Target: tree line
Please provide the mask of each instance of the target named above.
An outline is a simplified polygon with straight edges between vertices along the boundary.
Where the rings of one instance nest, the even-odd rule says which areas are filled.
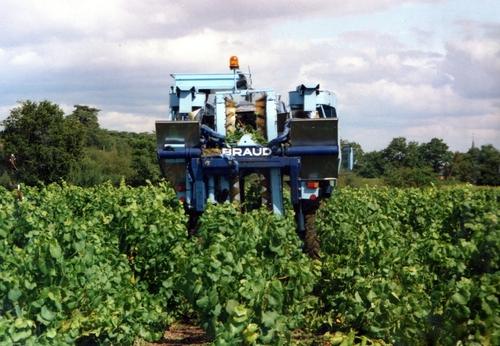
[[[153,133],[136,133],[112,131],[101,128],[98,122],[99,109],[83,105],[75,105],[71,114],[65,115],[63,110],[56,104],[49,101],[34,102],[29,100],[20,103],[1,124],[3,128],[0,132],[0,157],[4,158],[0,164],[0,185],[10,186],[20,183],[31,185],[45,184],[62,181],[81,186],[91,186],[108,181],[117,184],[123,180],[128,184],[134,186],[142,185],[149,181],[155,182],[161,178],[156,156],[156,139]],[[484,145],[479,148],[473,145],[466,153],[450,151],[448,146],[442,139],[434,138],[427,143],[410,142],[402,136],[393,139],[384,150],[365,152],[358,143],[343,141],[342,146],[351,146],[355,154],[354,172],[344,173],[344,184],[360,185],[360,181],[365,182],[376,181],[380,183],[395,186],[423,186],[439,182],[467,182],[480,185],[500,185],[500,152],[492,145]]]
[[[401,187],[406,186],[423,186],[435,183],[470,183],[478,185],[487,185],[496,186],[500,185],[500,152],[491,144],[483,145],[479,148],[472,143],[467,152],[452,152],[444,141],[438,138],[432,138],[428,143],[421,143],[410,141],[403,137],[398,137],[393,139],[387,147],[379,151],[364,152],[360,145],[354,142],[344,142],[343,145],[352,146],[355,157],[355,163],[353,171],[348,178],[348,182],[355,183],[357,179],[377,179],[384,184]]]
[[[3,129],[0,133],[0,157],[5,158],[0,165],[0,184],[7,186],[20,183],[35,185],[64,181],[68,183],[83,186],[92,186],[108,181],[118,185],[122,179],[128,184],[134,186],[145,184],[147,180],[155,182],[161,178],[156,158],[156,139],[153,133],[136,133],[112,131],[100,128],[98,121],[99,109],[83,105],[75,105],[72,113],[68,115],[56,104],[49,101],[36,102],[25,101],[11,111],[9,116],[2,122]]]

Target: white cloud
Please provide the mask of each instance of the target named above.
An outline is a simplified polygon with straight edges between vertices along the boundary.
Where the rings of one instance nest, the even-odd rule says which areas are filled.
[[[169,74],[175,72],[223,72],[227,70],[227,58],[233,54],[238,55],[243,69],[250,64],[255,87],[271,87],[282,93],[294,89],[298,83],[320,83],[321,87],[335,91],[338,97],[343,137],[359,141],[367,150],[387,144],[392,137],[404,135],[417,139],[438,135],[461,149],[462,137],[468,135],[459,124],[474,125],[475,135],[498,144],[500,136],[498,126],[500,78],[499,45],[498,31],[490,31],[490,36],[479,33],[456,37],[439,51],[420,50],[407,44],[395,33],[363,29],[320,38],[273,36],[270,26],[288,21],[304,28],[304,32],[322,30],[311,25],[310,18],[321,17],[335,20],[336,16],[351,16],[357,21],[356,15],[398,6],[402,2],[393,0],[357,1],[324,0],[229,2],[220,0],[206,1],[74,1],[20,2],[7,0],[4,4],[0,17],[2,33],[0,40],[0,106],[11,104],[19,99],[49,99],[62,105],[91,104],[103,110],[100,119],[102,127],[133,131],[151,131],[154,127],[154,120],[167,115]],[[426,34],[413,28],[417,40]]]
[[[468,117],[462,117],[458,119],[451,117],[434,118],[427,124],[418,126],[414,126],[404,129],[403,134],[408,137],[422,142],[427,141],[433,137],[442,138],[446,138],[446,142],[451,145],[456,150],[466,151],[471,145],[473,137],[476,145],[493,144],[497,146],[500,144],[498,135],[500,131],[500,114],[487,114]]]
[[[7,117],[10,113],[10,110],[16,107],[16,105],[14,104],[10,105],[0,105],[0,121]]]
[[[469,98],[500,98],[500,32],[495,37],[489,38],[481,37],[469,38],[465,40],[457,40],[452,42],[447,45],[447,54],[442,66],[443,70],[453,77],[453,86],[456,91],[462,95]]]
[[[285,0],[268,1],[264,0],[244,1],[208,0],[185,0],[181,1],[171,0],[85,0],[48,0],[44,1],[32,0],[3,0],[0,15],[3,34],[0,38],[0,43],[17,44],[21,41],[33,43],[55,37],[70,39],[85,37],[115,39],[133,38],[172,37],[181,36],[205,28],[209,28],[225,31],[231,30],[250,31],[265,25],[270,25],[279,20],[292,18],[299,19],[309,16],[327,15],[332,17],[377,11],[413,2],[430,2],[426,0],[352,0],[347,2],[340,0],[296,0],[292,2]]]
[[[454,93],[450,86],[434,87],[430,84],[405,84],[384,80],[380,80],[372,83],[349,83],[342,92],[349,104],[357,107],[362,114],[369,115],[386,114],[389,116],[393,116],[397,119],[402,118],[408,119],[414,117],[418,117],[423,120],[436,115],[458,115],[470,114],[479,110],[485,107],[482,102],[473,102],[462,99]]]
[[[112,111],[110,112],[105,112],[99,115],[99,122],[102,127],[114,130],[124,131],[139,132],[150,132],[154,131],[155,118],[142,115],[143,114],[125,113]]]
[[[42,61],[41,58],[36,52],[32,51],[27,51],[14,56],[13,56],[10,62],[13,65],[19,65],[23,66],[24,65],[34,67],[39,66]]]
[[[345,73],[350,73],[364,70],[366,69],[368,65],[366,60],[362,57],[358,56],[343,56],[345,57],[341,57],[336,60],[334,65],[336,69],[341,70]]]

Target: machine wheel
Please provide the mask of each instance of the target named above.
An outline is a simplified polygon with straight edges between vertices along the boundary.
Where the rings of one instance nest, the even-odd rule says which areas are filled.
[[[306,253],[313,259],[318,259],[320,250],[320,244],[316,229],[315,220],[316,220],[315,213],[310,214],[304,214],[304,222],[305,230],[304,241]]]
[[[189,217],[187,227],[189,237],[190,236],[192,236],[196,234],[198,227],[198,222],[200,214],[195,212],[188,212]]]

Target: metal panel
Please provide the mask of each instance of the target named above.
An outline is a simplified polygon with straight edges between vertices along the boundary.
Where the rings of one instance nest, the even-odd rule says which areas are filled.
[[[284,212],[282,191],[281,170],[278,168],[273,168],[269,170],[271,200],[273,212],[278,215],[283,215]],[[266,99],[266,137],[268,141],[272,140],[278,136],[277,116],[276,103],[276,97],[275,93],[270,91],[271,92],[267,92]]]
[[[334,179],[338,177],[338,155],[333,155],[331,156],[305,156],[301,158],[301,162],[300,179],[305,180],[319,180],[324,179],[329,180]]]
[[[336,99],[335,94],[329,91],[325,90],[321,90],[317,96],[316,100],[318,105],[326,105],[334,107],[336,106]]]
[[[303,110],[308,112],[312,112],[316,111],[317,103],[316,96],[317,98],[316,90],[314,89],[307,89],[302,92],[303,99]]]
[[[192,103],[193,99],[192,92],[188,90],[189,91],[179,91],[179,113],[188,113],[192,111]]]
[[[284,215],[283,196],[281,170],[278,168],[274,168],[269,170],[270,183],[271,187],[271,201],[274,214],[280,215]]]
[[[292,146],[307,146],[312,145],[316,146],[325,145],[337,145],[338,141],[338,118],[316,119],[300,119],[296,118],[291,121],[290,141]]]
[[[179,145],[183,145],[187,148],[197,146],[200,140],[200,136],[199,121],[156,121],[157,149],[163,149],[165,144]]]
[[[335,107],[336,103],[336,98],[335,94],[329,91],[325,90],[320,90],[317,95],[315,91],[313,94],[304,95],[304,93],[300,91],[289,91],[289,103],[292,109],[301,109],[305,111],[311,111],[315,110],[318,105],[326,105],[330,106]],[[314,106],[305,104],[309,101],[305,99],[309,96],[309,100],[314,103]]]
[[[180,88],[184,90],[193,87],[197,89],[222,90],[230,90],[234,88],[235,83],[234,78],[235,78],[234,73],[222,73],[218,74],[174,74],[170,75],[175,79],[175,86]]]
[[[204,107],[206,103],[206,94],[204,93],[194,93],[194,97],[191,101],[191,106],[194,107]],[[171,92],[169,95],[169,105],[171,108],[174,107],[179,107],[180,102],[179,101],[179,97],[176,92]],[[191,96],[193,97],[193,95],[190,91]]]
[[[277,115],[275,99],[275,92],[268,92],[266,96],[266,134],[267,140],[270,141],[278,136],[277,121]]]
[[[157,149],[162,150],[166,144],[170,145],[175,148],[178,148],[183,150],[191,148],[199,144],[200,133],[199,132],[199,123],[196,121],[156,121]],[[172,159],[159,159],[162,175],[175,186],[181,184],[185,184],[186,188],[186,194],[187,202],[189,205],[191,198],[191,188],[188,184],[186,173],[186,158],[174,158]]]
[[[216,106],[215,123],[216,127],[215,130],[220,134],[225,136],[226,134],[225,121],[226,123],[226,109],[224,96],[223,94],[220,94],[216,95]]]
[[[186,163],[184,159],[164,160],[160,160],[160,167],[162,174],[174,187],[181,183],[185,183],[186,177]]]
[[[338,122],[337,118],[327,118],[325,119],[292,119],[291,124],[290,141],[292,146],[338,146]],[[300,179],[310,180],[323,179],[333,179],[338,177],[338,154],[335,155],[309,155],[301,157],[301,162]]]

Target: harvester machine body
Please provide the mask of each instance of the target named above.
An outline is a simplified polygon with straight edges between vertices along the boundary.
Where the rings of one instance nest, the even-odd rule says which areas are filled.
[[[240,71],[233,56],[230,61],[232,72],[216,74],[172,74],[174,82],[170,91],[170,109],[168,120],[156,121],[157,152],[162,174],[171,182],[189,214],[194,219],[205,210],[207,203],[220,203],[238,201],[245,208],[245,182],[250,175],[259,176],[262,192],[262,203],[275,213],[281,215],[285,213],[283,192],[284,184],[289,185],[291,202],[294,209],[299,231],[307,231],[306,216],[314,213],[321,199],[331,194],[338,174],[340,159],[337,118],[334,93],[320,89],[319,85],[300,85],[293,91],[289,92],[289,106],[285,104],[273,89],[253,89],[248,75]]]

